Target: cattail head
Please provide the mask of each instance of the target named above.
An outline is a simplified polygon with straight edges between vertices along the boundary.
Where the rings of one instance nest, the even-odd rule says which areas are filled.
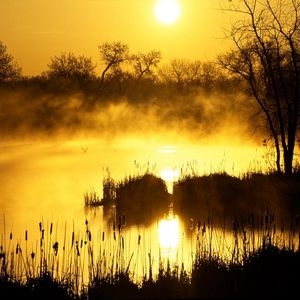
[[[36,253],[32,252],[31,255],[30,254],[32,261],[35,257],[35,254]]]
[[[27,229],[25,232],[25,241],[27,241],[28,236]]]
[[[53,245],[54,252],[55,256],[57,256],[58,250],[58,244],[59,246],[58,242],[55,242]]]
[[[10,240],[12,240],[13,234],[12,236],[12,231],[10,234]]]
[[[52,233],[53,227],[53,223],[51,223],[50,226],[50,236]]]

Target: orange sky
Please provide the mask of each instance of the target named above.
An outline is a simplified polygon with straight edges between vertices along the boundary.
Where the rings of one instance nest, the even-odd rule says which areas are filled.
[[[220,0],[178,0],[182,7],[181,18],[177,23],[168,26],[160,24],[155,18],[153,10],[157,0],[0,0],[0,40],[8,46],[9,51],[17,60],[25,74],[34,75],[46,70],[51,56],[59,54],[64,51],[69,51],[91,57],[96,64],[100,64],[97,45],[107,41],[121,41],[129,45],[131,52],[146,51],[153,49],[161,50],[164,61],[168,61],[171,58],[181,58],[206,60],[215,58],[216,54],[225,50],[228,46],[228,42],[224,40],[224,28],[228,23],[229,17],[218,10]]]

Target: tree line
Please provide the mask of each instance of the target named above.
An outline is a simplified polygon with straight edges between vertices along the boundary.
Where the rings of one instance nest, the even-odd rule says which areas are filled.
[[[96,88],[98,92],[103,92],[121,85],[125,86],[131,83],[132,93],[143,82],[174,87],[180,90],[184,90],[194,87],[201,87],[206,89],[210,89],[217,84],[221,85],[225,80],[229,80],[228,76],[217,62],[212,61],[208,62],[194,61],[190,61],[186,59],[171,59],[168,64],[162,64],[162,55],[160,51],[156,50],[152,50],[146,53],[140,53],[132,54],[127,44],[119,41],[115,42],[105,42],[98,45],[100,68],[95,64],[90,57],[83,55],[76,55],[71,52],[63,52],[57,55],[52,56],[47,66],[47,70],[36,76],[22,76],[22,70],[8,51],[7,46],[0,41],[0,84],[24,81],[45,81],[70,82],[87,84],[87,82],[97,82]]]

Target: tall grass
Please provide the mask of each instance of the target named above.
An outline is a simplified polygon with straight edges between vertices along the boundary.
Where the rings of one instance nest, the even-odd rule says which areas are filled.
[[[76,232],[74,226],[69,233],[65,225],[63,239],[59,241],[56,234],[57,226],[51,222],[46,224],[42,221],[38,224],[39,240],[30,242],[28,230],[24,230],[23,238],[16,238],[13,232],[7,232],[4,224],[0,248],[0,295],[4,296],[12,290],[18,296],[25,293],[33,297],[49,296],[61,299],[81,298],[95,299],[100,297],[140,299],[145,298],[179,298],[210,297],[253,296],[288,295],[296,290],[300,267],[299,247],[300,243],[300,226],[298,218],[292,219],[289,228],[277,228],[275,221],[275,215],[267,208],[260,216],[249,214],[247,222],[243,223],[237,218],[233,219],[232,227],[221,229],[214,227],[212,218],[199,222],[189,221],[191,269],[177,254],[175,260],[164,259],[159,253],[153,253],[154,248],[145,253],[148,249],[144,245],[146,237],[139,233],[136,239],[126,232],[125,221],[121,218],[106,231],[96,234],[92,232],[88,220],[85,221],[85,232]],[[158,268],[153,267],[155,259],[158,264]],[[144,270],[137,277],[138,269]],[[272,287],[276,283],[276,291]]]

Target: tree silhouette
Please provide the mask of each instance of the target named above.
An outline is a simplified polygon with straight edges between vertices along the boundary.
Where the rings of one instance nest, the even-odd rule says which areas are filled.
[[[3,82],[11,82],[16,80],[20,78],[21,74],[21,69],[14,60],[14,58],[8,52],[7,46],[2,43],[4,42],[0,41],[0,83]]]
[[[108,71],[112,69],[114,69],[114,73],[120,73],[120,67],[121,63],[130,60],[129,49],[128,45],[120,42],[116,42],[108,43],[110,42],[106,42],[102,44],[101,43],[98,47],[100,52],[101,61],[102,60],[105,65],[105,67],[102,73],[100,81],[100,88],[102,87],[104,82],[105,76]]]
[[[175,84],[178,89],[182,89],[188,86],[199,85],[201,78],[201,64],[199,61],[195,61],[191,62],[183,59],[172,59],[168,65],[160,69],[160,76],[163,81],[168,84]]]
[[[297,0],[276,0],[272,1],[266,0],[259,1],[255,0],[228,1],[223,8],[226,11],[240,14],[243,18],[233,23],[229,32],[229,37],[235,44],[235,49],[220,57],[219,61],[227,70],[240,76],[248,83],[252,94],[263,116],[271,135],[276,151],[276,167],[278,172],[284,171],[287,175],[293,172],[293,161],[296,137],[298,135],[300,84],[299,28],[300,24],[299,12],[300,4]]]
[[[49,70],[46,73],[47,77],[54,79],[64,79],[81,81],[91,79],[95,77],[95,66],[92,62],[91,58],[88,58],[82,55],[78,56],[70,52],[68,53],[63,53],[57,56],[52,57],[50,62],[48,65]]]
[[[158,64],[160,63],[161,57],[161,52],[159,51],[153,50],[145,54],[143,53],[139,53],[135,55],[134,54],[131,58],[135,73],[135,76],[138,81],[144,76],[148,75],[151,79],[152,78],[154,77],[154,73],[153,68],[157,68]]]

